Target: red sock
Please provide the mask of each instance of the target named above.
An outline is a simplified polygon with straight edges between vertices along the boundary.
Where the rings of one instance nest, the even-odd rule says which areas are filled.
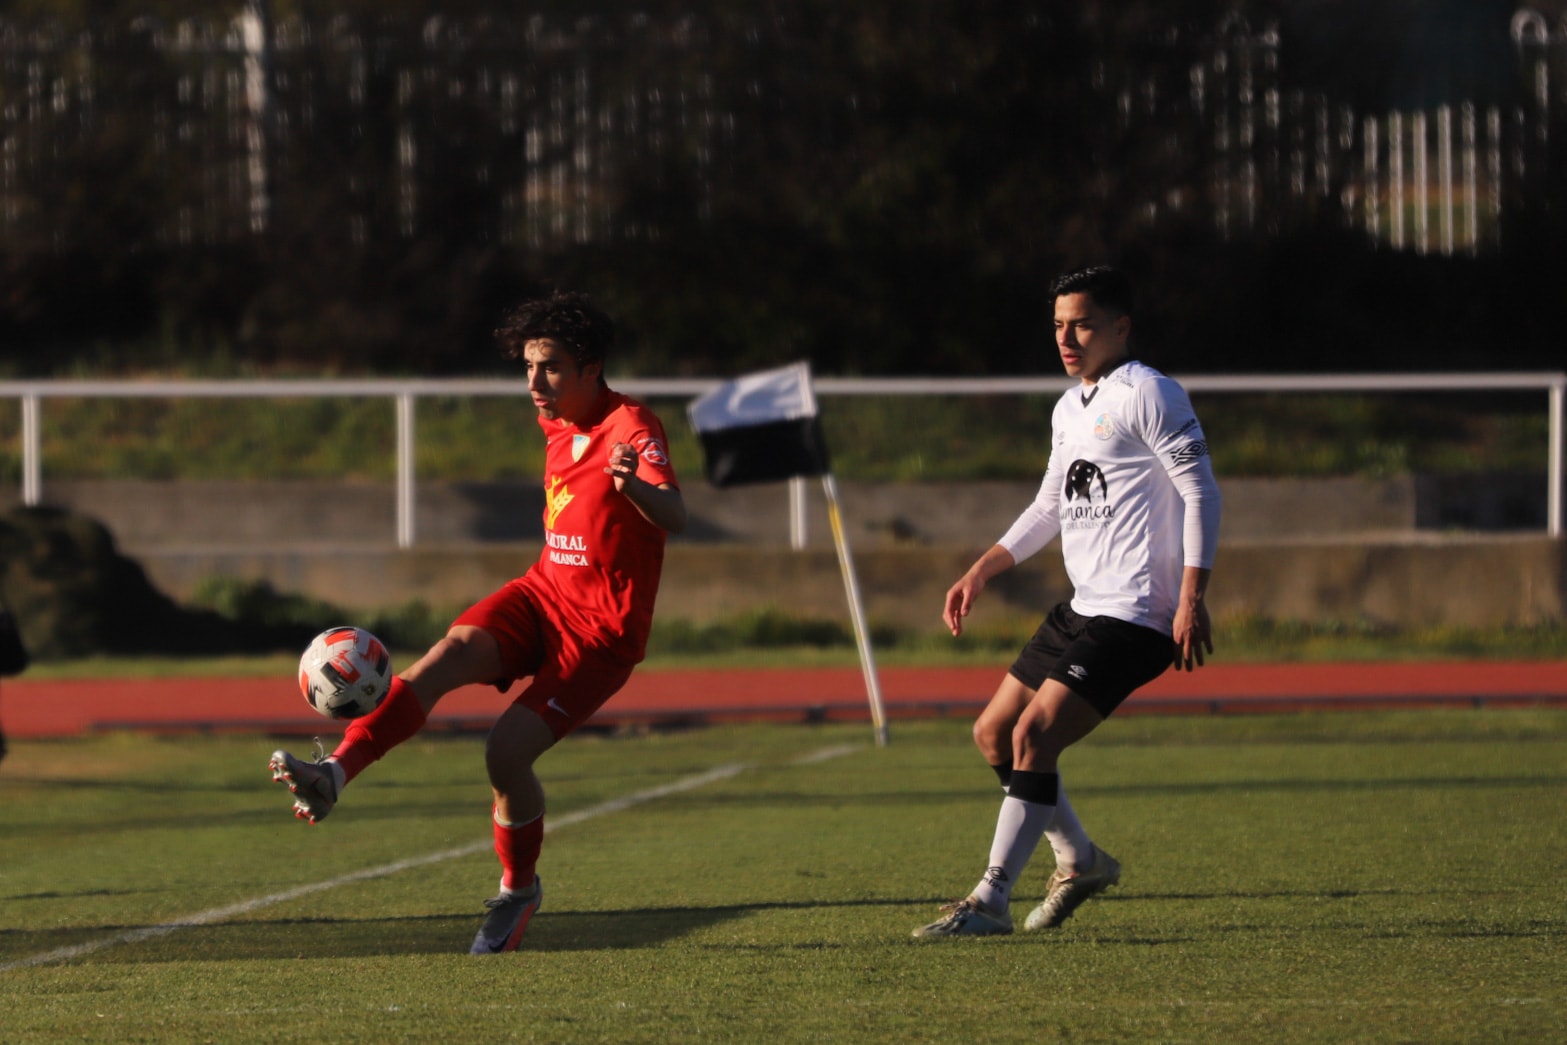
[[[366,767],[383,756],[395,746],[415,735],[425,724],[427,716],[415,693],[401,678],[394,676],[388,694],[379,707],[368,715],[350,722],[339,745],[331,756],[343,767],[346,782],[352,780]]]
[[[498,817],[494,817],[494,847],[503,869],[501,888],[523,890],[531,888],[535,878],[537,861],[541,850],[544,831],[544,817],[542,813],[526,823],[511,825],[501,823]]]

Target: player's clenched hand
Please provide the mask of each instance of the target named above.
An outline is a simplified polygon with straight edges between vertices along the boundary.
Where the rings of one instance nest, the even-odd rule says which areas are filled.
[[[633,447],[626,443],[614,443],[609,447],[608,466],[603,470],[612,477],[617,491],[623,490],[627,481],[636,476],[639,456]]]
[[[1176,670],[1192,671],[1204,664],[1204,656],[1213,652],[1210,621],[1205,602],[1198,600],[1190,604],[1183,604],[1177,611],[1172,630],[1174,641],[1174,656],[1173,665]]]
[[[972,570],[951,587],[946,595],[943,617],[944,621],[954,636],[961,636],[964,618],[968,615],[975,601],[986,585],[985,577]]]

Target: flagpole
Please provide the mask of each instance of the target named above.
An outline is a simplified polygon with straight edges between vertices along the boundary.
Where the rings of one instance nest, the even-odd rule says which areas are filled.
[[[788,366],[741,376],[701,395],[687,406],[692,425],[703,445],[708,480],[718,487],[786,479],[791,481],[791,537],[796,549],[804,544],[803,505],[802,476],[822,475],[831,526],[846,590],[878,746],[886,746],[890,737],[858,586],[843,526],[835,479],[827,462],[807,361],[800,361]]]
[[[835,477],[828,471],[822,477],[831,527],[843,577],[868,697],[877,746],[884,747],[889,743],[889,730],[865,620],[860,593],[842,522]]]

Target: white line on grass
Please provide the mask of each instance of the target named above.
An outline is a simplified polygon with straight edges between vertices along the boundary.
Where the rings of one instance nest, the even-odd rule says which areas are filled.
[[[488,838],[480,842],[354,872],[250,900],[189,915],[156,925],[137,929],[0,964],[0,972],[48,964],[86,955],[112,946],[140,942],[185,929],[222,922],[236,916],[326,890],[490,850],[494,841]],[[753,767],[731,763],[654,788],[646,789],[546,820],[546,832],[624,810],[657,799],[734,777]],[[854,746],[828,748],[797,761],[797,765],[820,761],[850,753]]]
[[[855,744],[844,744],[825,748],[802,756],[792,761],[791,765],[802,766],[816,764],[847,755],[858,750],[863,745]]]

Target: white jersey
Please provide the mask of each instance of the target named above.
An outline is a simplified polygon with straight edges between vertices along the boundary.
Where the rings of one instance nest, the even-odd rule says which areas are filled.
[[[1060,535],[1066,570],[1074,588],[1072,609],[1083,616],[1107,616],[1170,633],[1172,628],[1184,565],[1211,568],[1219,527],[1220,501],[1205,438],[1187,395],[1177,382],[1136,360],[1128,360],[1093,384],[1073,388],[1061,397],[1052,413],[1053,446],[1040,491],[999,542],[1020,563]]]

